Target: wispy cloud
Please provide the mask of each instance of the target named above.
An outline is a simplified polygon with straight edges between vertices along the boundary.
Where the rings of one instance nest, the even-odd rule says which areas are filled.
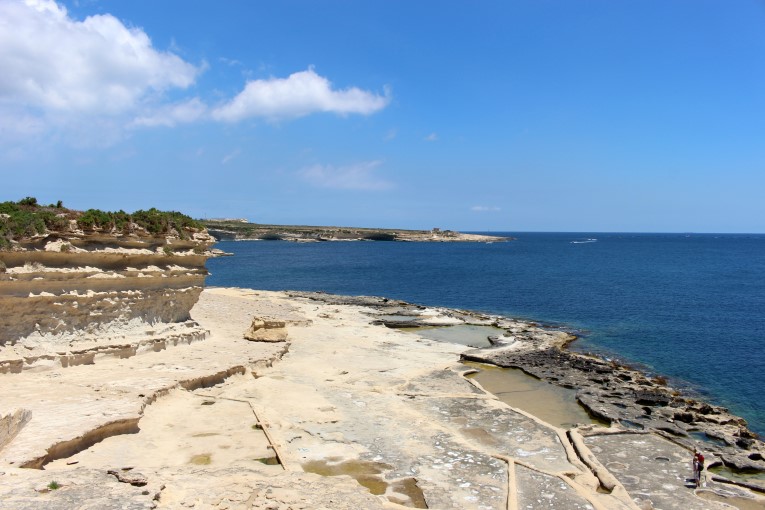
[[[393,187],[393,183],[375,175],[376,169],[381,166],[382,161],[376,160],[344,166],[323,165],[318,164],[307,167],[299,171],[299,176],[304,180],[314,186],[324,188],[351,190],[385,190]]]
[[[424,138],[424,140],[430,142],[434,142],[438,140],[438,137],[437,133],[433,132],[435,133],[431,133]]]
[[[230,59],[225,57],[219,57],[218,60],[222,63],[232,67],[237,66],[241,66],[242,62],[238,60],[234,59]]]
[[[379,95],[353,87],[341,90],[333,89],[330,81],[310,69],[295,73],[286,78],[272,78],[248,81],[242,92],[229,102],[213,111],[211,116],[218,120],[233,122],[249,118],[258,117],[273,119],[296,118],[319,112],[328,112],[342,115],[353,114],[369,115],[386,107],[390,100],[388,91],[385,95]]]
[[[221,161],[221,165],[225,165],[229,163],[231,161],[236,158],[241,154],[241,149],[237,149],[227,154],[223,157]]]
[[[398,133],[396,129],[394,128],[389,130],[386,134],[384,138],[385,141],[390,141],[396,138]]]
[[[501,207],[493,206],[477,205],[471,207],[470,210],[474,212],[496,212],[501,211]]]

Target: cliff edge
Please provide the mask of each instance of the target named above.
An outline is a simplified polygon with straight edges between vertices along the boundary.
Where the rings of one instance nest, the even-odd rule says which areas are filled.
[[[29,197],[21,201],[0,203],[0,321],[0,373],[93,363],[98,355],[129,356],[143,350],[163,349],[169,344],[186,343],[206,337],[206,331],[190,319],[189,311],[197,301],[204,285],[206,259],[211,255],[210,247],[215,241],[200,224],[183,214],[152,209],[135,213],[69,210],[60,205],[42,206]]]

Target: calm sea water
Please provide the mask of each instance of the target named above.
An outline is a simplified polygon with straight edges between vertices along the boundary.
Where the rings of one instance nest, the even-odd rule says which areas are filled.
[[[465,308],[553,323],[577,330],[582,335],[575,348],[593,351],[642,365],[645,369],[672,377],[673,382],[745,417],[754,431],[765,433],[765,235],[506,233],[518,239],[508,243],[407,243],[361,242],[292,243],[275,241],[220,243],[216,246],[236,256],[208,260],[208,285],[248,287],[269,290],[309,290],[352,295],[379,295],[427,305]]]

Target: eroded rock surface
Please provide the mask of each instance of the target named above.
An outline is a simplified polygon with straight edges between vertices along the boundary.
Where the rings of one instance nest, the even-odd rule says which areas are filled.
[[[709,473],[702,473],[703,487],[695,490],[692,474],[691,464],[692,452],[687,449],[657,434],[633,433],[626,431],[619,433],[601,433],[594,431],[585,436],[585,442],[603,465],[622,483],[640,508],[653,508],[685,510],[723,510],[737,498],[748,501],[752,505],[765,507],[765,499],[738,488],[713,482]],[[717,501],[708,496],[699,498],[704,492],[718,495]]]
[[[0,373],[90,364],[105,356],[127,357],[143,351],[160,350],[168,346],[198,341],[207,334],[189,315],[204,286],[205,264],[213,238],[204,232],[189,232],[182,238],[173,235],[153,236],[135,229],[131,234],[85,233],[74,229],[16,242],[12,251],[0,251],[0,260],[6,269],[0,277]]]
[[[244,338],[251,341],[268,342],[285,342],[287,337],[286,321],[276,319],[269,317],[254,317],[250,326],[244,334]]]
[[[441,342],[373,324],[376,315],[416,313],[429,318],[502,325],[507,331],[497,343],[517,352],[537,341],[547,346],[566,340],[566,334],[507,319],[389,302],[374,298],[327,298],[235,289],[207,289],[190,315],[211,334],[199,342],[137,356],[105,358],[97,364],[0,375],[1,415],[23,407],[32,417],[0,451],[0,508],[76,508],[317,509],[433,508],[458,509],[557,508],[610,510],[660,508],[672,493],[689,508],[725,508],[724,503],[748,510],[761,502],[748,491],[707,478],[707,486],[697,491],[678,482],[691,455],[686,447],[648,430],[636,434],[595,427],[564,431],[503,403],[463,376],[468,369],[457,361],[461,354],[477,352],[463,345]],[[290,342],[274,344],[246,341],[241,333],[262,316],[285,322]],[[659,471],[656,456],[666,457],[667,472]],[[46,470],[17,469],[22,464]],[[641,457],[622,462],[624,454]]]
[[[519,368],[534,376],[561,386],[577,390],[577,400],[593,417],[625,428],[645,431],[656,430],[670,434],[688,449],[698,448],[735,471],[765,472],[765,445],[748,428],[745,420],[729,413],[727,409],[695,400],[668,386],[661,378],[652,379],[640,372],[618,364],[572,352],[561,350],[559,345],[536,342],[533,335],[525,334],[523,342],[516,337],[511,345],[463,354],[463,359],[492,363],[504,367]]]

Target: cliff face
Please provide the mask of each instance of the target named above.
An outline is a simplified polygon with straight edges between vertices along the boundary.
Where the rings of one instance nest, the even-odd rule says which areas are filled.
[[[18,241],[10,251],[0,251],[0,373],[51,366],[93,363],[98,355],[129,356],[145,349],[160,350],[170,343],[188,342],[205,337],[206,332],[189,318],[189,312],[201,293],[206,275],[205,262],[214,239],[205,232],[185,232],[182,240],[180,235],[152,235],[140,228],[134,228],[130,234],[88,233],[78,229],[73,221],[66,232],[55,232]]]

